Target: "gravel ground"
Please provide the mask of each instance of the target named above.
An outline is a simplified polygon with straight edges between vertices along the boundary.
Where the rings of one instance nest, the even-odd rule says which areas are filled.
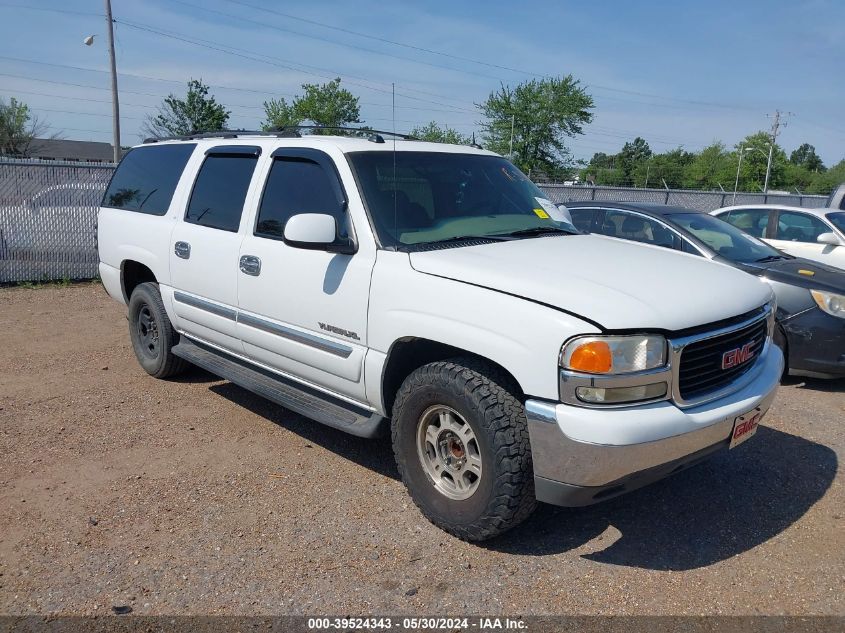
[[[756,436],[740,448],[645,489],[593,507],[567,510],[544,505],[520,528],[481,546],[460,542],[429,524],[411,503],[397,477],[388,441],[365,441],[313,423],[197,369],[171,382],[151,379],[139,368],[129,346],[123,308],[109,299],[98,284],[0,291],[0,613],[103,614],[116,605],[130,605],[136,614],[302,614],[423,613],[441,615],[476,613],[569,614],[845,614],[845,496],[838,464],[845,448],[845,382],[789,380]]]

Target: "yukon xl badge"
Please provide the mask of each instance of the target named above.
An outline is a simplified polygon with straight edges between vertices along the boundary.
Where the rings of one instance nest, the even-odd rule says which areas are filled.
[[[356,340],[360,340],[360,338],[356,332],[349,331],[335,326],[320,322],[318,322],[320,329],[326,331],[330,332],[349,338]]]

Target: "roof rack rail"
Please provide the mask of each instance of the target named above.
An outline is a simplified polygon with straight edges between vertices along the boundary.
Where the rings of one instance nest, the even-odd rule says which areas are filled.
[[[151,137],[144,140],[144,144],[175,140],[192,140],[208,138],[237,138],[243,136],[270,136],[281,138],[301,137],[300,130],[323,130],[356,132],[362,136],[366,135],[367,140],[377,143],[385,143],[383,135],[393,136],[407,140],[416,140],[416,138],[410,135],[366,128],[359,128],[340,126],[301,125],[272,128],[267,130],[257,131],[239,129],[235,130],[196,131],[189,134],[164,137]]]
[[[287,136],[280,131],[275,129],[264,131],[259,131],[239,129],[235,130],[197,131],[184,135],[179,135],[164,137],[149,137],[143,141],[144,144],[175,140],[193,140],[207,138],[237,138],[241,136],[276,136],[274,137]]]
[[[296,136],[300,136],[299,130],[322,130],[339,131],[356,132],[362,136],[366,135],[367,139],[373,142],[380,143],[384,142],[383,135],[400,138],[407,140],[417,140],[415,136],[405,134],[368,128],[359,128],[344,126],[304,125],[296,125],[294,126],[285,126],[281,128],[274,128],[280,132],[286,132],[291,133]]]

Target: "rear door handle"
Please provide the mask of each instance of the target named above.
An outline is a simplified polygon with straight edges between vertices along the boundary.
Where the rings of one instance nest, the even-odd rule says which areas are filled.
[[[239,266],[240,270],[245,274],[253,276],[257,276],[260,274],[261,266],[261,261],[257,256],[247,255],[240,256]]]
[[[182,241],[177,241],[174,246],[174,252],[178,258],[179,257],[183,259],[189,259],[190,257],[191,248],[189,243]]]

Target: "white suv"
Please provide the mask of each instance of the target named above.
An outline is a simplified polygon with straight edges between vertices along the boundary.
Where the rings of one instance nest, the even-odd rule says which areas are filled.
[[[610,498],[675,472],[751,436],[772,401],[783,367],[782,354],[771,342],[774,308],[770,286],[736,269],[681,253],[577,232],[535,185],[503,157],[471,147],[369,137],[224,132],[144,144],[131,150],[118,167],[99,211],[100,272],[108,294],[128,305],[130,337],[139,362],[152,376],[166,378],[191,362],[312,419],[360,436],[376,437],[390,430],[399,473],[421,511],[435,524],[465,540],[481,540],[503,532],[528,517],[538,500],[563,505],[583,505]]]

